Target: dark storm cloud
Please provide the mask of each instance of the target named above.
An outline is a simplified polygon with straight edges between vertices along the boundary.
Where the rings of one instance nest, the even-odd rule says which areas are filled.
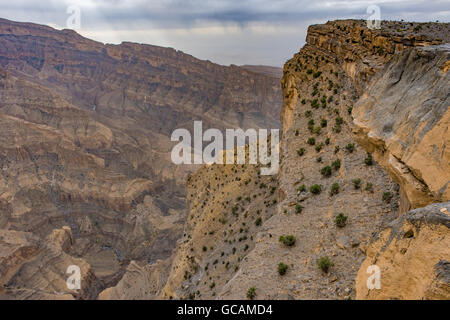
[[[92,27],[96,24],[96,20],[100,15],[104,20],[97,23],[107,22],[111,23],[128,24],[136,22],[149,21],[155,24],[166,27],[190,27],[198,21],[233,22],[245,25],[251,22],[274,22],[278,23],[309,19],[326,18],[330,17],[335,18],[357,15],[363,17],[368,4],[376,4],[380,6],[384,15],[388,17],[405,16],[410,12],[416,14],[422,14],[426,19],[431,13],[442,12],[450,13],[450,1],[425,1],[421,0],[405,1],[351,1],[335,0],[331,1],[297,0],[207,0],[153,0],[149,1],[135,0],[48,1],[18,0],[14,1],[1,1],[0,6],[0,12],[22,11],[17,14],[23,16],[41,14],[47,16],[51,14],[62,15],[69,4],[78,4],[83,11],[83,15]]]
[[[67,9],[69,5],[78,5],[82,14],[82,34],[104,42],[136,41],[175,47],[201,57],[224,63],[261,63],[281,65],[283,61],[299,48],[304,40],[307,25],[337,19],[354,18],[367,19],[366,9],[371,3],[380,6],[382,19],[425,21],[449,21],[450,13],[450,1],[411,0],[379,1],[359,0],[355,1],[343,0],[196,0],[86,0],[72,1],[50,0],[46,1],[24,0],[5,1],[0,0],[0,17],[21,21],[28,21],[65,27],[68,16]],[[206,29],[211,25],[211,33]],[[223,27],[222,32],[216,28]],[[199,26],[204,29],[198,30]]]

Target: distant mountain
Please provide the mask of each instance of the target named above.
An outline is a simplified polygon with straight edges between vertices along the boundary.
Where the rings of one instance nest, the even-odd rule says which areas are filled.
[[[265,75],[274,77],[280,80],[283,74],[283,70],[281,67],[277,67],[260,65],[242,65],[241,67],[256,73],[264,74]]]

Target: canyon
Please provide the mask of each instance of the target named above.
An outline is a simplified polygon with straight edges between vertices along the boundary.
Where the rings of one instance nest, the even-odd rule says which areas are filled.
[[[450,155],[449,108],[450,24],[382,21],[380,29],[368,29],[364,20],[339,20],[309,27],[305,44],[284,66],[281,80],[279,69],[262,66],[219,66],[172,49],[131,43],[112,45],[91,41],[69,30],[58,31],[46,26],[0,20],[0,298],[11,299],[450,299]],[[262,175],[263,164],[241,164],[174,165],[170,160],[171,134],[177,128],[192,129],[194,120],[202,120],[204,128],[281,128],[279,172],[275,175]],[[68,290],[65,282],[67,265],[81,266],[82,290]],[[373,265],[381,271],[380,288],[372,289],[366,285]]]
[[[0,30],[0,238],[0,295],[15,299],[34,299],[59,298],[94,299],[104,290],[117,284],[120,279],[125,281],[133,270],[153,270],[168,262],[177,241],[182,235],[187,213],[185,185],[186,175],[198,166],[176,166],[171,161],[170,153],[174,143],[170,141],[171,133],[178,128],[192,129],[194,120],[202,121],[204,128],[280,128],[279,115],[282,102],[279,80],[263,70],[257,73],[235,66],[226,67],[200,60],[174,49],[130,43],[115,45],[104,44],[87,39],[70,30],[56,30],[46,26],[0,19]],[[69,265],[77,265],[81,268],[83,288],[80,292],[67,290],[65,281],[68,277],[66,270]],[[143,291],[151,292],[151,284]]]

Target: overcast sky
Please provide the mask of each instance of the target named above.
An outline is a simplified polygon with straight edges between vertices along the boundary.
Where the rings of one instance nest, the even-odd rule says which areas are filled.
[[[307,25],[338,19],[353,18],[366,19],[369,15],[366,11],[369,4],[375,4],[380,7],[382,19],[392,20],[427,21],[435,21],[450,22],[450,0],[409,0],[380,1],[320,0],[148,0],[84,0],[78,1],[46,0],[0,0],[0,17],[12,20],[34,22],[48,25],[59,28],[67,28],[67,21],[73,11],[67,12],[71,5],[77,5],[81,14],[79,34],[106,43],[119,43],[123,41],[130,41],[176,48],[200,58],[223,64],[260,64],[280,66],[304,44]]]

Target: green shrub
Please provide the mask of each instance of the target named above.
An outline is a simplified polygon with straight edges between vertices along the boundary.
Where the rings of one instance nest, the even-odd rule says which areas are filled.
[[[262,219],[263,218],[259,217],[255,220],[255,225],[258,226],[260,226],[262,223]]]
[[[328,145],[330,144],[330,139],[328,136],[325,141],[325,144]]]
[[[327,126],[327,120],[323,118],[322,117],[320,124],[322,128],[323,126],[323,128]]]
[[[313,129],[313,133],[319,135],[321,132],[321,126],[318,126]]]
[[[367,157],[365,158],[364,163],[369,166],[373,165],[373,158],[371,153],[367,153]]]
[[[298,136],[299,135],[299,131],[297,128],[295,131],[295,136]]]
[[[279,242],[283,243],[285,245],[290,247],[294,245],[296,241],[296,238],[292,235],[283,235],[279,237]]]
[[[318,266],[323,272],[327,273],[330,268],[334,266],[334,265],[330,259],[326,256],[322,257],[317,261]]]
[[[338,133],[342,132],[341,131],[341,125],[337,125],[337,124],[332,128],[333,132]]]
[[[314,109],[317,109],[319,107],[318,100],[319,99],[313,99],[310,104],[312,105],[310,106]]]
[[[342,117],[338,117],[335,119],[336,125],[338,125],[339,126],[343,124],[343,118]]]
[[[330,195],[334,195],[339,193],[340,187],[338,183],[336,182],[332,184],[330,188]]]
[[[336,171],[340,169],[341,165],[341,163],[340,159],[336,159],[336,160],[332,162],[332,166],[335,171],[336,169]]]
[[[315,150],[318,152],[320,152],[323,147],[324,147],[324,143],[319,143],[321,144],[316,145]]]
[[[249,300],[253,300],[256,296],[256,288],[254,287],[250,287],[252,288],[249,288],[246,294],[246,296]]]
[[[305,184],[303,184],[297,188],[297,191],[301,192],[305,192],[306,191],[306,187]]]
[[[288,265],[287,265],[282,262],[281,261],[278,265],[278,272],[281,276],[285,275],[288,269]]]
[[[309,139],[308,137],[307,143],[310,145],[315,145],[315,138],[314,137],[310,137]]]
[[[303,207],[299,204],[297,204],[295,208],[296,208],[296,213],[301,213],[303,209]]]
[[[353,108],[354,107],[348,107],[347,110],[349,115],[351,115]]]
[[[306,104],[306,99],[302,99],[301,102],[303,105]]]
[[[373,184],[368,182],[367,184],[366,182],[366,185],[365,190],[371,192],[373,192]]]
[[[297,154],[300,156],[303,156],[304,155],[306,151],[305,148],[299,148],[301,149],[297,150]]]
[[[205,246],[203,246],[202,249],[205,253],[207,251],[207,247]]]
[[[328,177],[331,176],[332,172],[332,168],[330,166],[327,166],[323,167],[320,171],[320,172],[324,177]]]
[[[320,71],[318,71],[313,74],[313,78],[317,78],[323,73]]]
[[[347,150],[350,154],[351,153],[355,150],[355,146],[354,143],[350,143],[348,144],[347,144],[345,148],[346,148],[346,152]]]
[[[352,182],[355,190],[356,189],[360,189],[361,185],[361,179],[357,178],[358,179],[353,179]]]
[[[312,74],[313,72],[313,70],[312,69],[308,69],[306,73],[308,74]]]
[[[310,192],[313,194],[320,194],[322,190],[322,186],[317,184],[314,185],[310,187]]]
[[[384,192],[382,197],[383,201],[388,202],[390,202],[393,197],[393,194],[390,192]]]
[[[334,154],[335,153],[336,154],[340,151],[340,147],[339,146],[335,146]]]
[[[305,113],[306,118],[307,117],[311,117],[312,113],[312,111],[311,110],[307,110]]]
[[[343,214],[344,213],[340,213],[336,216],[335,221],[336,226],[341,228],[346,226],[346,224],[348,217]]]

